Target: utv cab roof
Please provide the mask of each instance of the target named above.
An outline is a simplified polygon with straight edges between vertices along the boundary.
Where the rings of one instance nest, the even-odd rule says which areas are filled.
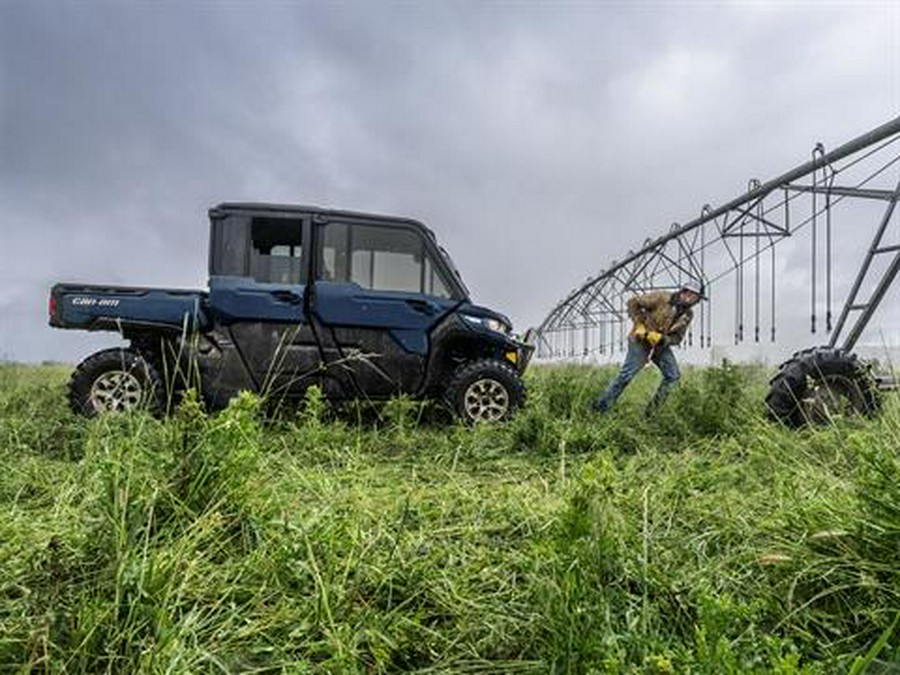
[[[209,218],[218,218],[230,213],[261,214],[312,215],[326,220],[330,217],[343,218],[389,223],[400,223],[423,229],[434,240],[435,236],[430,228],[420,221],[411,218],[345,210],[329,209],[315,206],[250,202],[223,202],[209,209]]]

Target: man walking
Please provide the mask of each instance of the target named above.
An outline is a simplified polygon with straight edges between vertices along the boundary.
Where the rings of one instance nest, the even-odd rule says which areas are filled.
[[[594,404],[594,410],[603,413],[610,409],[625,388],[650,359],[660,369],[663,379],[646,408],[646,415],[651,415],[659,408],[680,377],[679,369],[672,347],[681,342],[693,317],[692,307],[705,298],[702,287],[687,283],[676,292],[656,291],[632,297],[628,303],[628,313],[634,324],[629,334],[627,355],[617,375]]]

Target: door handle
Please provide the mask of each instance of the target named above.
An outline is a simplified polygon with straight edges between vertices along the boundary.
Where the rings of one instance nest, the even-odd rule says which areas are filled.
[[[419,299],[407,299],[406,301],[408,305],[418,312],[428,315],[433,315],[439,312],[439,307],[431,302]]]
[[[271,294],[276,301],[292,304],[301,304],[302,300],[302,296],[290,290],[276,290],[271,292]]]

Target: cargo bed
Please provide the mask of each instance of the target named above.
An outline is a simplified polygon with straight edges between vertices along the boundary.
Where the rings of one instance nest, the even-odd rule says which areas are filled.
[[[197,290],[132,287],[119,287],[60,283],[52,288],[50,298],[50,325],[56,328],[122,332],[125,328],[160,329],[173,332],[177,331],[203,329],[208,323],[206,308],[207,293]]]

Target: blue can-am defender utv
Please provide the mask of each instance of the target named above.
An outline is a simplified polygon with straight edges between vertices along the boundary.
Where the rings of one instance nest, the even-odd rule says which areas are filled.
[[[525,391],[521,378],[534,347],[512,337],[510,320],[498,313],[472,304],[458,272],[429,229],[415,220],[309,207],[228,202],[210,210],[209,291],[57,284],[50,293],[50,324],[59,328],[116,331],[131,343],[128,347],[103,350],[82,361],[70,380],[70,401],[76,411],[87,415],[143,407],[158,415],[165,412],[186,386],[197,386],[210,410],[220,408],[240,390],[251,390],[277,402],[301,398],[309,386],[316,383],[330,400],[381,400],[399,394],[442,401],[465,423],[507,420],[523,403]]]

